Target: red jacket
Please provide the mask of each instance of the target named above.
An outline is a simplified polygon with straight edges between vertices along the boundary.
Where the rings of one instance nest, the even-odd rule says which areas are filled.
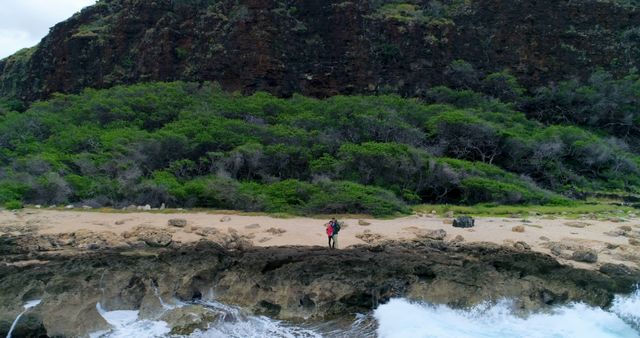
[[[326,228],[326,232],[329,237],[331,237],[333,234],[333,227],[331,225],[327,225]]]

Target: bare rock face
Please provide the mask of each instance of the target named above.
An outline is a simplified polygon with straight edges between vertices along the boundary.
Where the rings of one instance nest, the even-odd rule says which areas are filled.
[[[430,1],[412,2],[414,12],[395,15],[388,11],[391,1],[357,0],[353,1],[331,0],[327,1],[221,0],[212,5],[210,1],[132,0],[104,0],[54,27],[38,46],[0,61],[0,96],[11,96],[28,101],[44,98],[55,92],[77,92],[88,86],[101,88],[144,81],[217,81],[227,90],[244,92],[267,91],[282,97],[297,93],[320,97],[340,94],[394,92],[410,96],[419,96],[432,85],[448,84],[447,67],[455,60],[467,60],[484,74],[508,69],[529,88],[573,77],[587,78],[598,66],[622,75],[640,64],[640,56],[632,36],[640,16],[638,10],[620,5],[618,1],[522,1],[482,0],[443,3],[436,17]]]
[[[217,314],[192,302],[212,292],[218,301],[239,306],[256,313],[282,319],[327,318],[368,311],[394,297],[403,297],[440,304],[456,304],[461,307],[474,305],[490,299],[512,298],[523,308],[533,309],[548,305],[579,301],[598,306],[607,306],[614,294],[631,292],[640,276],[640,272],[623,266],[603,265],[599,271],[589,271],[563,266],[549,256],[527,251],[486,244],[448,244],[442,241],[419,240],[405,243],[385,241],[372,246],[362,246],[341,250],[329,250],[319,247],[289,247],[249,248],[242,250],[227,250],[217,243],[202,241],[189,246],[166,248],[149,248],[142,253],[133,248],[120,251],[94,251],[72,257],[41,254],[34,257],[50,262],[39,266],[22,268],[0,263],[0,336],[5,336],[10,323],[21,310],[24,299],[42,299],[42,303],[30,313],[30,326],[21,327],[22,336],[46,335],[51,336],[85,336],[90,332],[106,329],[105,323],[95,310],[97,301],[107,310],[140,310],[145,319],[163,316],[171,324],[175,334],[187,334],[217,318]],[[166,301],[176,299],[190,304],[182,310],[160,311],[160,297]],[[2,252],[21,252],[16,241],[2,240],[0,246]],[[3,256],[6,260],[21,259],[25,256],[18,253]]]

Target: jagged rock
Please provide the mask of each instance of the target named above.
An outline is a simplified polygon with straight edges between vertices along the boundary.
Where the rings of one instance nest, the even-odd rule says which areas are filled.
[[[358,223],[360,226],[367,226],[371,225],[371,223],[364,220],[359,220]]]
[[[635,246],[640,246],[640,240],[632,238],[631,237],[628,241],[630,245]]]
[[[532,248],[527,243],[522,241],[519,241],[513,244],[514,248],[521,250],[529,250]]]
[[[461,216],[463,217],[459,217],[452,222],[453,226],[459,228],[471,228],[475,226],[475,221],[472,217],[466,216]]]
[[[534,310],[555,303],[583,302],[595,306],[607,306],[614,294],[632,292],[635,281],[640,280],[640,272],[619,267],[601,266],[601,272],[581,270],[561,265],[548,255],[487,244],[449,244],[443,241],[402,243],[389,241],[373,246],[361,246],[335,251],[311,247],[275,247],[228,250],[207,240],[190,245],[164,249],[145,249],[152,254],[142,255],[130,250],[119,252],[93,252],[75,257],[52,255],[49,262],[32,268],[17,268],[0,265],[0,323],[13,320],[22,303],[21,295],[42,299],[42,304],[32,315],[37,316],[49,336],[86,336],[91,332],[110,328],[96,312],[96,303],[100,301],[107,310],[157,308],[159,300],[153,289],[166,300],[173,298],[186,300],[199,299],[208,294],[215,294],[218,301],[274,316],[278,319],[303,320],[320,320],[371,311],[381,302],[398,297],[438,304],[457,304],[461,307],[475,306],[489,299],[511,298],[528,310]],[[164,318],[178,334],[186,334],[206,323],[219,320],[214,311],[210,319],[205,310],[188,305],[182,310],[167,310]],[[33,336],[32,332],[25,332],[23,336]]]
[[[123,237],[128,240],[131,244],[135,244],[136,241],[144,242],[147,245],[151,247],[166,247],[170,245],[173,241],[173,237],[171,233],[167,230],[146,226],[138,226],[134,230],[127,232],[123,233]]]
[[[171,219],[168,221],[168,225],[171,226],[176,227],[183,228],[187,226],[187,220],[185,219]]]
[[[420,234],[420,238],[421,237],[434,240],[443,240],[446,236],[447,235],[446,231],[442,229],[437,229],[439,230],[427,230]]]
[[[514,226],[512,229],[513,232],[522,233],[526,232],[525,231],[525,227],[522,225],[518,225],[520,226]]]
[[[196,330],[206,330],[209,324],[214,322],[220,318],[221,314],[215,311],[199,305],[188,305],[186,306],[172,309],[162,315],[161,320],[167,322],[170,327],[172,328],[170,334],[174,335],[187,336],[191,334]]]
[[[598,256],[595,250],[589,249],[580,249],[573,252],[572,256],[571,256],[573,260],[580,262],[593,263],[597,262],[598,258]]]

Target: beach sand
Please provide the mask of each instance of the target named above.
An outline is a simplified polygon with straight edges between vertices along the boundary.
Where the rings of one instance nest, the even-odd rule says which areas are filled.
[[[640,234],[640,219],[632,218],[623,223],[597,220],[576,220],[538,216],[525,219],[489,217],[476,219],[475,227],[468,229],[453,228],[451,219],[423,214],[388,220],[354,218],[340,219],[345,225],[339,235],[340,248],[358,244],[370,244],[382,240],[412,240],[424,235],[427,231],[442,229],[446,231],[445,240],[451,240],[462,235],[465,243],[478,242],[487,242],[511,246],[518,242],[524,242],[535,251],[553,255],[551,248],[556,245],[556,257],[561,263],[584,268],[595,268],[604,263],[624,264],[636,268],[640,267],[640,246],[632,245]],[[174,241],[184,243],[194,242],[203,239],[193,230],[214,228],[222,232],[227,232],[233,229],[240,235],[249,237],[255,246],[325,246],[327,242],[324,225],[328,220],[309,218],[277,218],[266,216],[250,216],[234,214],[206,212],[128,212],[66,211],[43,209],[25,209],[16,212],[0,210],[0,234],[17,235],[26,232],[38,234],[63,234],[86,230],[94,232],[113,232],[118,236],[139,226],[154,227],[171,230]],[[576,262],[565,254],[558,255],[558,247],[571,250],[581,247],[595,250],[598,254],[598,262],[594,264]],[[181,228],[168,226],[169,219],[185,219],[188,226]],[[515,226],[524,226],[524,232],[512,231]]]

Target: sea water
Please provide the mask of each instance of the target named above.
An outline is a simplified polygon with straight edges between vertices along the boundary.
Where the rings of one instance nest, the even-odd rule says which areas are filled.
[[[216,322],[211,324],[209,329],[196,332],[189,337],[197,338],[240,337],[310,338],[323,337],[334,338],[353,337],[408,338],[495,338],[499,337],[540,338],[610,338],[640,338],[640,290],[630,295],[617,297],[609,311],[579,303],[557,307],[547,311],[521,316],[514,314],[512,302],[507,301],[481,305],[468,309],[456,309],[446,306],[414,302],[403,299],[394,299],[367,315],[358,315],[349,320],[349,325],[336,321],[323,323],[293,324],[264,317],[247,314],[241,309],[212,301],[198,303],[224,315]],[[166,323],[159,321],[137,321],[138,311],[117,311],[109,312],[99,308],[99,312],[113,326],[113,330],[92,335],[92,337],[140,337],[167,337],[170,330]]]
[[[578,303],[556,308],[548,312],[531,314],[523,317],[514,315],[511,302],[505,301],[493,305],[485,304],[466,310],[460,310],[441,305],[436,306],[399,299],[395,299],[377,309],[374,314],[379,326],[377,332],[380,338],[495,338],[499,337],[556,338],[590,338],[640,338],[640,329],[638,325],[640,318],[640,293],[624,297],[617,297],[612,308],[608,311]]]

